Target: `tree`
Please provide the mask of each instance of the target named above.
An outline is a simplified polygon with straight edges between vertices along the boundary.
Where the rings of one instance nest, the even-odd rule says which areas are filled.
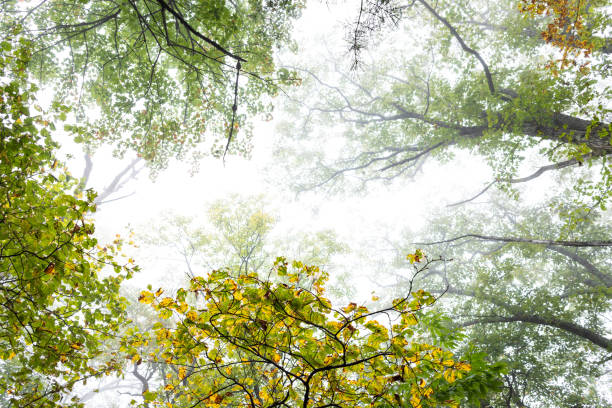
[[[609,86],[605,84],[607,54],[598,53],[603,62],[595,64],[588,74],[567,70],[555,77],[537,61],[548,56],[543,42],[526,37],[522,31],[494,30],[477,23],[490,7],[500,11],[498,23],[505,27],[507,20],[520,18],[514,2],[437,2],[434,8],[428,1],[417,1],[401,8],[396,2],[366,2],[355,32],[356,50],[363,50],[364,44],[360,43],[373,24],[368,15],[382,17],[396,6],[401,30],[392,43],[386,31],[380,43],[381,52],[373,53],[369,59],[361,54],[363,73],[347,73],[336,58],[326,66],[301,71],[308,81],[293,98],[293,113],[302,120],[287,123],[285,135],[293,139],[282,146],[293,156],[292,150],[299,150],[295,160],[310,165],[310,173],[292,162],[287,166],[299,189],[341,185],[352,177],[364,182],[416,175],[427,158],[449,160],[457,149],[470,150],[487,161],[495,174],[486,187],[497,186],[506,190],[552,171],[567,168],[577,169],[584,164],[593,168],[594,178],[576,176],[574,187],[583,193],[576,205],[577,212],[586,206],[607,206],[611,183],[609,158],[611,151],[609,113]],[[343,149],[318,149],[329,140],[327,131],[316,132],[316,124],[324,126],[332,123],[343,139]],[[605,11],[593,3],[585,23],[607,21]],[[540,165],[534,170],[521,170],[526,156],[535,157]],[[303,150],[313,146],[317,149],[307,156]]]
[[[78,127],[77,141],[87,143],[90,148],[102,143],[114,144],[118,155],[132,149],[155,170],[165,167],[170,157],[183,158],[190,150],[195,163],[203,154],[222,155],[231,147],[231,152],[248,155],[250,151],[250,119],[255,114],[268,112],[271,108],[268,97],[277,93],[280,85],[293,83],[288,70],[277,70],[273,63],[273,50],[287,42],[291,20],[298,16],[303,4],[299,1],[234,1],[230,2],[145,0],[114,3],[94,1],[76,3],[59,0],[45,0],[38,4],[27,5],[25,11],[19,1],[8,1],[3,6],[2,26],[7,30],[17,26],[32,41],[34,62],[32,69],[39,80],[55,89],[56,98],[75,105]],[[240,131],[241,137],[229,140]]]
[[[28,407],[75,406],[79,402],[69,398],[71,389],[78,383],[110,373],[118,367],[114,359],[96,363],[93,359],[101,353],[103,340],[112,337],[123,320],[124,299],[119,295],[119,286],[123,280],[130,277],[136,268],[130,261],[121,262],[118,255],[122,241],[119,237],[112,245],[101,247],[93,236],[94,225],[87,219],[94,210],[95,193],[88,190],[85,198],[74,197],[71,192],[76,186],[76,182],[70,182],[54,155],[55,144],[49,134],[54,125],[45,115],[34,113],[31,96],[36,89],[27,80],[30,44],[22,39],[1,42],[0,68],[3,81],[0,91],[0,221],[0,360],[1,370],[11,379],[0,382],[0,395],[9,406]],[[69,108],[57,104],[56,111],[60,115]]]
[[[222,268],[230,269],[235,276],[251,273],[266,274],[272,266],[271,253],[284,253],[303,256],[309,261],[316,261],[323,265],[328,265],[332,256],[347,250],[346,246],[340,243],[331,231],[283,233],[281,238],[274,238],[274,231],[278,218],[272,215],[266,206],[263,196],[245,197],[233,195],[226,199],[217,200],[207,206],[204,214],[208,215],[206,222],[198,218],[169,213],[156,217],[154,232],[137,228],[136,239],[144,248],[133,256],[151,262],[141,262],[143,269],[152,272],[167,271],[163,281],[163,291],[170,293],[204,271]],[[181,366],[165,362],[161,357],[160,344],[157,339],[151,338],[136,347],[138,355],[124,356],[126,349],[121,347],[117,338],[106,343],[106,351],[124,354],[121,378],[106,378],[91,386],[87,392],[80,392],[82,402],[91,401],[93,397],[114,394],[115,398],[141,397],[142,393],[171,384],[168,373],[176,374]],[[146,333],[157,327],[172,328],[172,321],[160,319],[155,311],[148,306],[137,302],[130,302],[126,309],[128,324],[123,327],[120,336],[128,336],[134,332]],[[140,289],[132,288],[124,295],[127,299],[136,300]],[[173,403],[174,396],[167,395],[163,401]],[[185,384],[181,392],[188,392],[189,387]]]
[[[172,297],[162,297],[163,291],[142,291],[140,302],[153,305],[160,317],[175,322],[170,330],[159,323],[154,333],[164,362],[180,367],[163,389],[144,393],[145,403],[170,399],[172,406],[217,406],[224,404],[252,407],[261,406],[357,406],[363,404],[378,406],[457,406],[465,400],[476,401],[497,385],[497,377],[503,366],[486,364],[480,354],[466,355],[461,359],[444,349],[444,343],[433,345],[419,341],[418,326],[423,310],[436,301],[434,296],[419,290],[393,301],[393,305],[371,312],[365,307],[352,303],[341,309],[332,308],[330,301],[324,297],[324,284],[328,276],[316,267],[293,262],[291,266],[281,257],[275,263],[275,272],[281,281],[276,283],[251,273],[239,275],[228,269],[213,271],[206,277],[193,277],[189,289],[181,289]],[[134,346],[147,341],[151,333],[143,333],[126,340],[125,348],[131,348],[135,358],[150,358],[154,356],[140,356]],[[419,267],[415,266],[415,275],[424,272],[433,262],[417,251]],[[382,324],[375,318],[385,318]]]
[[[264,196],[248,196],[232,195],[228,198],[216,200],[206,207],[207,220],[203,222],[195,217],[184,216],[171,213],[162,215],[154,231],[145,231],[141,232],[143,242],[157,253],[162,252],[164,247],[172,246],[169,257],[179,256],[179,261],[170,268],[175,269],[177,264],[181,264],[186,268],[185,275],[191,278],[204,270],[229,268],[239,274],[252,273],[262,273],[272,267],[271,257],[275,254],[281,253],[296,257],[300,256],[307,262],[326,266],[334,255],[347,252],[347,246],[340,242],[333,231],[327,230],[312,232],[284,232],[281,237],[274,230],[278,222],[278,217],[267,208]]]
[[[516,407],[529,406],[539,407],[554,406],[562,407],[583,406],[610,407],[612,403],[599,384],[604,383],[612,345],[612,334],[607,326],[612,286],[612,271],[609,263],[611,246],[596,246],[609,236],[609,216],[589,215],[563,243],[555,240],[564,226],[546,202],[535,208],[506,202],[499,196],[493,203],[474,205],[441,215],[422,231],[407,234],[406,241],[397,245],[398,259],[407,247],[421,245],[430,253],[454,260],[443,267],[433,267],[415,283],[434,294],[447,294],[436,304],[453,318],[453,326],[466,328],[468,339],[475,341],[494,359],[504,358],[508,363],[508,371],[504,376],[503,391],[488,399],[490,406]],[[413,283],[407,279],[405,270],[395,267],[395,280],[388,290],[396,295]],[[427,241],[416,244],[417,237],[426,237]],[[377,281],[390,281],[379,277]]]

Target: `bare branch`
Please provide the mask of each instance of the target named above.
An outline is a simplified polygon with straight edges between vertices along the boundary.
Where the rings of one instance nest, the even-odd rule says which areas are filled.
[[[234,90],[234,102],[232,108],[232,118],[227,142],[223,156],[223,160],[225,163],[225,157],[228,151],[232,138],[234,131],[235,118],[237,109],[238,89],[239,82],[239,78],[241,66],[240,61],[237,61],[236,68],[236,76]]]
[[[568,160],[540,167],[537,171],[528,176],[516,179],[509,179],[505,180],[499,179],[493,181],[488,184],[484,189],[474,196],[468,199],[462,201],[447,205],[447,207],[451,207],[461,205],[472,201],[476,199],[482,195],[491,188],[494,184],[499,183],[508,183],[513,184],[526,182],[534,179],[540,176],[546,172],[553,170],[557,170],[577,164],[583,163],[575,158],[573,158]],[[583,158],[588,159],[592,155],[588,155]]]

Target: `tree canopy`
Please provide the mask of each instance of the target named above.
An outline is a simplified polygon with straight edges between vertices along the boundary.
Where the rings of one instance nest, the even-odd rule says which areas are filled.
[[[0,68],[3,82],[0,88],[0,299],[0,358],[6,362],[3,367],[9,380],[0,382],[0,395],[12,406],[33,406],[42,407],[72,404],[66,399],[74,385],[89,378],[105,375],[116,370],[117,362],[110,358],[102,362],[93,359],[101,354],[104,339],[113,337],[123,321],[124,300],[119,294],[119,285],[136,270],[129,259],[122,263],[116,256],[121,247],[121,239],[101,248],[93,236],[94,226],[88,219],[94,208],[95,193],[88,191],[86,197],[80,198],[70,194],[76,183],[71,182],[54,156],[55,145],[50,136],[50,130],[55,126],[32,106],[33,86],[29,85],[26,68],[29,60],[29,43],[24,40],[5,41],[1,43]],[[56,106],[60,116],[67,108],[63,106]]]
[[[609,395],[597,387],[609,373],[611,342],[609,323],[611,287],[609,203],[612,196],[609,7],[604,1],[551,0],[402,2],[391,0],[361,2],[348,33],[350,58],[343,51],[278,68],[274,54],[283,46],[293,47],[289,29],[305,5],[304,1],[216,0],[39,1],[35,3],[7,0],[2,4],[0,60],[0,405],[22,407],[76,407],[95,404],[94,396],[113,390],[120,404],[145,407],[384,407],[610,407]],[[380,262],[382,248],[365,245],[350,256],[377,264],[349,275],[361,284],[369,278],[378,294],[338,307],[325,265],[339,278],[346,272],[329,261],[347,248],[333,229],[274,232],[277,217],[256,197],[227,196],[206,208],[207,221],[179,214],[156,218],[141,239],[154,252],[136,290],[121,285],[139,269],[119,234],[107,245],[98,244],[93,217],[97,205],[123,198],[114,195],[147,164],[153,173],[166,168],[171,158],[199,160],[206,155],[251,154],[251,123],[272,110],[272,98],[281,91],[287,95],[281,152],[274,160],[287,168],[285,175],[301,191],[328,187],[348,190],[376,180],[389,181],[419,174],[428,158],[450,162],[458,151],[466,151],[489,164],[487,179],[463,200],[451,203],[402,237],[396,232],[419,221],[409,208],[385,238],[385,245],[397,251],[391,265]],[[98,194],[88,187],[95,147],[110,144],[119,156],[131,151],[138,155]],[[72,176],[58,158],[57,136],[62,133],[84,145],[85,166],[81,180]],[[181,257],[173,272],[185,271],[189,281],[176,287],[157,260],[168,251]],[[554,173],[545,193],[521,202],[521,185]],[[39,88],[52,95],[49,107],[37,98]],[[413,197],[434,206],[430,197],[414,190]],[[166,273],[160,284],[150,281],[154,273]]]
[[[440,215],[422,231],[411,231],[397,245],[397,258],[418,239],[427,241],[418,243],[428,251],[453,260],[443,267],[433,268],[416,283],[433,294],[447,293],[437,305],[454,317],[454,327],[466,327],[468,337],[485,348],[490,355],[508,360],[508,372],[504,376],[504,390],[488,401],[493,406],[533,406],[610,406],[601,387],[612,342],[606,326],[606,315],[610,310],[610,287],[612,280],[610,265],[610,247],[588,246],[609,235],[608,220],[592,215],[577,228],[566,243],[543,239],[538,243],[522,238],[526,236],[555,237],[564,226],[550,211],[548,203],[543,203],[536,208],[505,202],[499,195],[491,204],[467,208]],[[399,293],[412,283],[406,277],[400,262],[392,271],[393,283],[392,293]],[[581,242],[584,246],[571,246],[570,242]]]
[[[119,155],[133,150],[154,169],[164,168],[171,157],[192,157],[195,165],[200,158],[210,154],[219,158],[230,147],[230,152],[248,156],[251,148],[250,122],[255,115],[270,112],[270,96],[277,93],[280,85],[292,84],[293,76],[286,70],[274,68],[273,52],[287,42],[292,19],[298,16],[303,5],[301,1],[124,1],[120,2],[47,0],[36,4],[22,4],[17,1],[4,2],[2,24],[5,30],[16,29],[33,43],[32,74],[55,91],[56,99],[75,105],[77,140],[91,147],[104,143],[113,145]]]
[[[503,365],[487,365],[479,354],[465,354],[461,360],[444,348],[450,336],[433,345],[417,341],[419,319],[428,319],[421,312],[437,300],[434,296],[420,290],[394,300],[391,306],[373,311],[362,305],[351,303],[343,308],[334,308],[324,294],[327,274],[315,267],[278,258],[273,271],[280,283],[248,273],[237,276],[229,269],[213,271],[206,277],[194,277],[188,289],[179,289],[175,297],[163,296],[163,290],[143,291],[138,300],[154,307],[162,319],[172,319],[171,327],[160,323],[154,326],[158,352],[163,362],[177,367],[168,376],[162,389],[144,392],[145,405],[156,400],[175,406],[219,406],[226,404],[249,407],[284,406],[288,407],[327,406],[358,406],[364,404],[375,406],[458,406],[468,400],[475,402],[498,386],[497,374],[503,370]],[[153,339],[152,333],[135,333],[124,346],[134,360],[156,358],[155,352],[141,357],[140,347]],[[415,255],[421,262],[414,275],[424,272],[431,262],[419,252]]]
[[[320,55],[328,61],[301,70],[306,85],[293,96],[291,112],[302,120],[287,123],[285,133],[289,139],[281,148],[294,158],[287,167],[299,190],[326,186],[343,188],[354,179],[365,182],[415,176],[428,158],[448,161],[458,148],[472,152],[488,161],[494,175],[481,191],[496,186],[506,190],[552,171],[589,165],[600,174],[575,177],[575,188],[583,194],[576,204],[577,212],[586,206],[605,206],[610,194],[610,89],[607,83],[608,49],[596,37],[609,19],[604,6],[593,2],[581,16],[596,45],[589,56],[590,67],[588,71],[567,68],[557,75],[544,68],[551,54],[539,34],[550,18],[532,18],[518,13],[515,2],[459,1],[431,3],[417,0],[406,7],[394,2],[365,2],[351,36],[362,71],[350,73],[336,56]],[[324,127],[330,124],[341,129],[343,148],[338,155],[335,149],[325,149],[327,134]],[[535,170],[524,169],[525,157],[534,157],[538,164]],[[389,22],[395,22],[398,29],[373,36]],[[378,44],[382,50],[365,54],[367,44]],[[296,166],[301,160],[311,171],[304,172],[304,166]]]

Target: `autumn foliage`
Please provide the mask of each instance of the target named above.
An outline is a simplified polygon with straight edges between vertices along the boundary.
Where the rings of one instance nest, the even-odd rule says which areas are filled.
[[[456,407],[467,398],[478,400],[482,390],[488,390],[496,384],[496,373],[502,366],[486,367],[481,363],[459,358],[439,344],[429,344],[417,335],[421,313],[437,300],[434,296],[421,290],[407,293],[406,297],[395,299],[391,305],[373,311],[363,305],[351,303],[342,308],[334,308],[325,295],[324,285],[328,275],[315,266],[308,266],[296,261],[290,265],[284,258],[277,258],[273,272],[274,279],[265,279],[254,274],[232,275],[230,270],[213,271],[206,277],[194,277],[188,289],[179,289],[175,296],[163,296],[163,290],[142,292],[139,300],[154,307],[167,324],[157,323],[153,333],[135,333],[125,341],[123,348],[135,360],[152,359],[175,367],[159,390],[145,393],[145,402],[171,406],[203,406],[270,407],[280,405],[289,407],[332,406],[404,406],[419,407],[442,406]],[[155,342],[158,349],[148,355],[140,355],[143,345]],[[432,262],[423,257],[420,265],[415,266],[416,274],[423,272]]]
[[[565,68],[577,65],[580,57],[587,58],[591,56],[595,45],[585,23],[586,1],[578,0],[520,0],[518,7],[520,12],[532,17],[539,16],[550,16],[552,20],[541,33],[544,40],[561,51],[562,57],[549,62],[546,67],[556,73]],[[588,60],[581,63],[580,68],[581,72],[588,72]]]

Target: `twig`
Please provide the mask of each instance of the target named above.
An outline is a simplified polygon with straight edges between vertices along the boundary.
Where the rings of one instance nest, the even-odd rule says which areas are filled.
[[[237,61],[236,68],[236,77],[234,91],[234,102],[232,108],[232,122],[231,120],[230,130],[227,142],[223,156],[223,162],[225,165],[225,157],[228,151],[230,143],[231,142],[234,130],[235,117],[237,109],[238,88],[241,65],[240,61]]]

